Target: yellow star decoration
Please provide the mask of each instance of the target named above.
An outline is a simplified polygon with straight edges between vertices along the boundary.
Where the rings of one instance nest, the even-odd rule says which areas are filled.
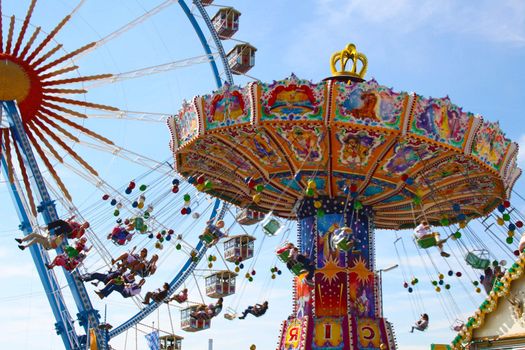
[[[340,272],[345,272],[346,268],[338,266],[339,260],[337,257],[328,256],[328,258],[325,258],[324,263],[324,268],[317,270],[322,273],[323,281],[327,281],[331,284],[334,281],[338,279],[337,274]]]
[[[354,266],[348,270],[351,273],[355,273],[357,276],[357,281],[361,284],[365,284],[373,274],[373,272],[369,270],[366,266],[366,262],[365,261],[362,257],[357,257],[359,258],[354,259]]]

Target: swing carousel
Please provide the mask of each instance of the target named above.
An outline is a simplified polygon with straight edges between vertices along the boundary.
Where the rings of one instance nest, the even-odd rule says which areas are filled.
[[[372,80],[366,81],[367,58],[351,44],[331,57],[332,76],[317,84],[294,76],[270,83],[253,82],[244,87],[227,85],[209,95],[198,96],[183,104],[179,113],[168,120],[172,138],[171,146],[177,171],[199,190],[238,206],[242,217],[258,221],[262,213],[269,213],[264,222],[265,232],[275,232],[282,219],[297,220],[298,254],[303,257],[303,266],[288,264],[294,275],[294,311],[282,325],[278,349],[392,349],[396,347],[393,327],[382,315],[381,281],[375,267],[374,240],[375,228],[397,230],[415,227],[422,221],[449,229],[463,228],[473,219],[487,216],[509,198],[514,184],[521,173],[516,164],[517,145],[505,137],[498,125],[461,109],[446,98],[428,98],[412,93],[394,91]],[[467,262],[479,270],[488,263],[482,253],[473,250]],[[441,240],[432,235],[416,242],[422,250],[439,245]],[[288,253],[280,249],[278,257],[287,262]]]

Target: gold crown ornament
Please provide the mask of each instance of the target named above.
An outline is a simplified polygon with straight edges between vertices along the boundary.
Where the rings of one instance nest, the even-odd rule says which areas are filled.
[[[334,53],[331,57],[330,64],[333,77],[346,76],[362,79],[364,79],[367,69],[367,60],[366,56],[362,53],[358,52],[354,44],[348,44],[345,49],[339,52]],[[351,70],[346,70],[346,67],[350,60],[352,64]],[[358,61],[362,62],[361,63],[361,67],[359,71],[357,71]],[[339,61],[340,65],[340,69],[337,69],[336,65]]]

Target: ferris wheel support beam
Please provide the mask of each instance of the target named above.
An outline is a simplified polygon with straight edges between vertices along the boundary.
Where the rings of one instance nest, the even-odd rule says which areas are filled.
[[[31,176],[32,185],[36,190],[37,199],[41,202],[37,209],[42,215],[46,224],[48,224],[59,219],[54,202],[50,196],[39,168],[23,126],[17,106],[14,101],[1,101],[1,108],[6,111],[7,120],[9,124],[12,134],[22,154],[24,162]],[[98,349],[107,349],[107,340],[102,331],[98,328],[100,315],[93,307],[86,290],[80,279],[77,271],[70,273],[66,272],[65,275],[67,282],[78,310],[77,316],[79,320],[79,324],[84,327],[87,336],[90,327],[94,328],[97,340]],[[54,286],[49,278],[50,274],[41,275],[43,285],[47,293],[55,294],[60,288],[57,282]],[[65,315],[62,311],[56,320],[61,322],[68,334],[75,335],[74,329],[68,329],[72,327],[72,319],[64,320],[63,315]],[[73,344],[61,334],[67,349],[75,350],[80,348],[75,344],[80,344],[80,337],[76,336]],[[47,269],[44,265],[45,260],[36,258],[34,261],[38,271],[46,271]],[[63,248],[67,243],[67,238],[62,245],[56,249],[58,254],[63,253]],[[20,213],[23,208],[20,201],[14,201]],[[60,307],[66,307],[63,298],[55,298],[60,300]],[[24,227],[24,234],[30,233],[31,228]],[[51,302],[52,309],[58,306]],[[25,222],[21,216],[22,225]]]
[[[44,264],[49,261],[47,254],[43,248],[39,245],[31,245],[29,249],[38,273],[56,321],[55,326],[56,333],[60,335],[67,350],[79,348],[78,338],[73,325],[73,321],[66,307],[62,293],[58,282],[52,270],[47,270]],[[9,192],[16,209],[20,222],[19,228],[25,236],[32,232],[32,227],[26,207],[21,196],[22,190],[14,183],[9,184]],[[7,162],[2,154],[1,161],[2,172],[5,179],[8,179],[8,169]]]

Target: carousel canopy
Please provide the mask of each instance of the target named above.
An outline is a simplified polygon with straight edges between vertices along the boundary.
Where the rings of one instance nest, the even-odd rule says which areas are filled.
[[[296,217],[293,209],[297,201],[309,196],[320,196],[358,202],[375,210],[375,227],[396,229],[413,226],[416,219],[424,217],[435,223],[451,223],[485,215],[509,196],[513,185],[521,172],[516,166],[517,145],[505,137],[498,124],[486,121],[481,117],[464,111],[447,98],[426,98],[415,93],[397,92],[376,82],[359,79],[340,81],[343,73],[357,78],[356,64],[359,59],[363,64],[362,73],[366,70],[366,58],[361,54],[347,55],[343,52],[332,56],[332,70],[337,78],[315,83],[292,76],[286,79],[269,83],[253,82],[244,87],[226,86],[210,95],[200,96],[184,103],[179,113],[168,120],[173,139],[171,145],[177,171],[194,182],[197,187],[236,205],[266,212],[271,211],[280,217]],[[353,68],[349,72],[333,69],[338,62],[353,62]]]

